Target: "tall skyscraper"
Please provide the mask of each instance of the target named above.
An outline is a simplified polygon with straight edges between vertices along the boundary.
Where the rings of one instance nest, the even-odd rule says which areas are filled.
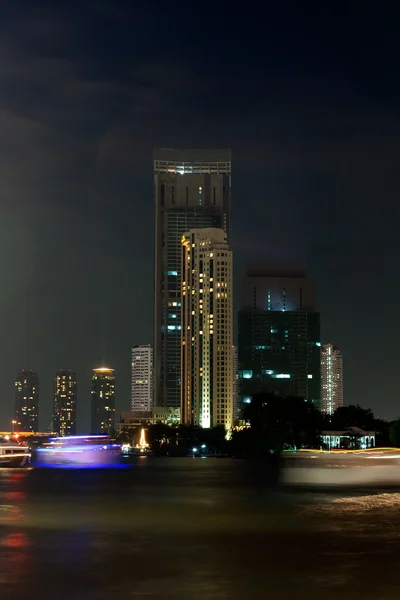
[[[75,373],[70,370],[62,370],[57,372],[54,381],[53,417],[53,431],[59,433],[61,436],[76,435],[76,416],[77,394],[77,381]]]
[[[305,267],[276,267],[249,267],[242,288],[241,308],[239,312],[239,354],[240,406],[250,402],[253,394],[264,391],[283,396],[296,396],[311,402],[320,409],[320,317],[315,306],[315,290],[313,281],[307,278]]]
[[[189,150],[157,149],[154,154],[155,226],[155,294],[154,317],[154,367],[155,387],[154,404],[169,407],[180,407],[180,384],[181,308],[180,304],[181,270],[181,237],[187,232],[195,228],[215,227],[223,229],[229,238],[229,224],[231,173],[231,150]]]
[[[343,366],[342,355],[339,349],[335,346],[331,344],[325,344],[321,350],[321,397],[322,395],[321,408],[322,412],[332,415],[338,407],[343,406]]]
[[[227,235],[222,229],[206,228],[193,229],[182,237],[182,267],[181,364],[181,422],[196,425],[206,428],[224,424],[227,429],[232,427],[233,411],[233,360],[232,355],[233,325],[232,253],[229,249]]]
[[[39,429],[39,378],[37,373],[31,370],[27,370],[23,369],[17,376],[15,383],[15,431],[26,432],[37,432]]]
[[[91,391],[91,434],[110,434],[115,428],[115,376],[114,369],[110,369],[105,367],[101,367],[93,370]]]
[[[140,345],[132,348],[131,397],[131,405],[132,411],[149,411],[152,409],[153,397],[153,348],[149,345]]]

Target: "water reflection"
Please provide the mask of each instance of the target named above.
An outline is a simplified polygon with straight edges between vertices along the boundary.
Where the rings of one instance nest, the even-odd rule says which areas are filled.
[[[263,598],[271,596],[275,600],[285,600],[294,596],[298,600],[359,600],[397,600],[397,559],[400,549],[400,493],[354,494],[298,493],[277,490],[265,478],[264,465],[253,466],[238,461],[157,459],[141,462],[133,473],[56,473],[49,474],[30,471],[0,475],[0,600],[31,600],[33,590],[40,590],[39,600],[70,600],[92,598],[107,599],[140,597],[199,600]]]

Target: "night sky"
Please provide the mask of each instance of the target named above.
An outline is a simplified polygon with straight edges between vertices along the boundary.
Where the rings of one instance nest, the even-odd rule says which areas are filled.
[[[316,279],[322,326],[322,341],[337,344],[344,354],[344,401],[373,408],[377,416],[392,418],[400,415],[398,384],[399,271],[400,245],[398,232],[400,185],[399,59],[397,21],[393,15],[380,13],[377,3],[333,13],[328,3],[271,2],[233,7],[231,3],[130,2],[126,0],[35,1],[1,0],[0,15],[0,428],[8,428],[13,412],[15,375],[22,366],[40,372],[41,428],[45,429],[51,421],[52,379],[57,368],[74,368],[78,377],[78,430],[88,427],[91,369],[105,362],[117,371],[117,411],[130,409],[130,349],[133,344],[152,343],[153,263],[153,208],[152,147],[230,147],[232,151],[232,237],[236,275],[239,280],[247,262],[307,262],[309,274]]]

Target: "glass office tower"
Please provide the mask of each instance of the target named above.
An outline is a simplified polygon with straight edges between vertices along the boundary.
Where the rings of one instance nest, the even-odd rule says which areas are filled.
[[[154,316],[154,406],[180,407],[181,313],[181,238],[187,232],[197,228],[216,228],[223,229],[229,238],[229,220],[231,177],[231,154],[229,150],[191,150],[157,149],[154,154],[155,233],[155,293]]]

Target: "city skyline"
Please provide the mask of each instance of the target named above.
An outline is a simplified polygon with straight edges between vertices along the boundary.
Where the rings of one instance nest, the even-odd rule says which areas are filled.
[[[81,9],[86,16],[80,22],[71,3],[39,0],[19,11],[16,3],[5,1],[2,37],[3,94],[0,115],[1,128],[0,277],[3,292],[0,301],[0,380],[5,383],[0,404],[0,421],[6,424],[13,419],[14,376],[24,366],[41,374],[40,428],[47,426],[52,417],[52,378],[61,365],[71,365],[80,381],[80,397],[88,398],[92,365],[108,362],[118,373],[117,411],[126,407],[130,394],[130,350],[133,344],[153,343],[153,305],[153,219],[154,210],[152,148],[232,148],[231,247],[235,257],[235,278],[238,282],[247,264],[258,261],[307,263],[310,276],[316,281],[322,322],[321,341],[334,340],[346,359],[346,403],[362,402],[381,416],[397,417],[396,342],[388,314],[395,314],[400,288],[392,274],[396,271],[400,132],[393,92],[396,55],[364,33],[379,22],[383,12],[364,6],[346,17],[329,13],[320,26],[294,3],[287,10],[275,3],[265,24],[255,18],[238,39],[233,21],[242,25],[238,13],[214,7],[205,45],[204,26],[192,6],[165,15],[144,4],[139,11],[122,0],[115,0],[108,11],[102,2]],[[373,297],[377,290],[385,290],[385,311],[379,311],[363,299]],[[84,402],[77,412],[83,428],[89,427],[91,409]],[[375,322],[373,344],[363,324]],[[177,24],[177,36],[171,36],[169,24]],[[381,360],[380,349],[384,347],[389,360]],[[375,367],[365,372],[366,363]]]

